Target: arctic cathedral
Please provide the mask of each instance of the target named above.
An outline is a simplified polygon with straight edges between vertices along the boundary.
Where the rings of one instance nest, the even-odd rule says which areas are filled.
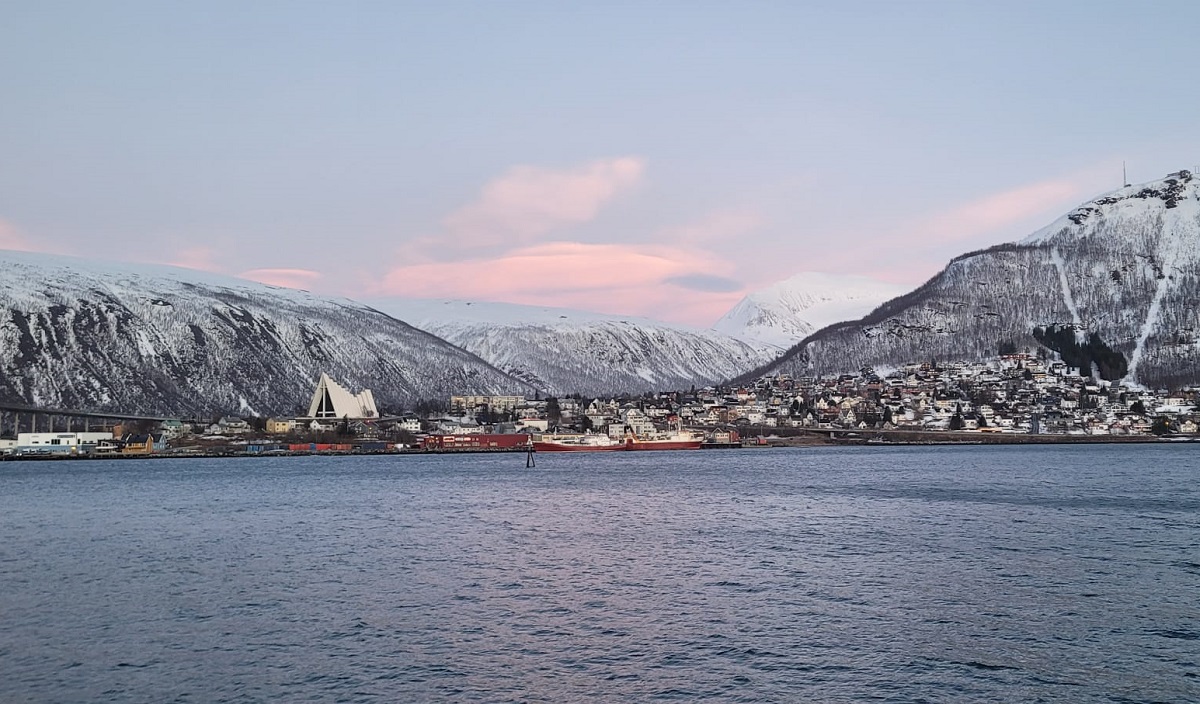
[[[366,389],[356,395],[322,373],[318,381],[311,400],[307,417],[317,419],[346,419],[355,420],[377,418],[379,414],[371,391]]]

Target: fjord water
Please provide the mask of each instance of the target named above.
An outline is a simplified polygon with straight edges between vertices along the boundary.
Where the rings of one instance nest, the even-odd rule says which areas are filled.
[[[0,463],[0,700],[5,701],[773,701],[1173,701],[1200,701],[1200,487],[1196,445],[867,448],[541,455],[536,469],[525,469],[523,454]]]

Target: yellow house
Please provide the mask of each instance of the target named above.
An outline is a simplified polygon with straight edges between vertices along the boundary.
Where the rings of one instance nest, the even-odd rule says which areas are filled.
[[[149,434],[141,434],[135,435],[131,434],[126,436],[123,440],[122,454],[131,455],[141,455],[150,454],[155,451],[155,439],[153,435]]]
[[[277,419],[271,418],[266,421],[265,430],[268,434],[286,434],[295,430],[297,426],[296,421],[292,419]]]

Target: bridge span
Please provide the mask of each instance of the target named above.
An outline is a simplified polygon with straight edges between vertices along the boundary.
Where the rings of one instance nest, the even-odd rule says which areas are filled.
[[[14,437],[21,432],[83,432],[108,430],[121,423],[138,422],[160,422],[171,419],[164,417],[124,413],[113,411],[99,411],[51,408],[11,403],[0,403],[0,437]]]

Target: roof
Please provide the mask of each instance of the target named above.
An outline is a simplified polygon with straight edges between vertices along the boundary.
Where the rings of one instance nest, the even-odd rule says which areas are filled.
[[[326,419],[340,419],[344,418],[355,419],[378,418],[379,414],[371,391],[367,389],[355,395],[334,381],[323,372],[318,381],[311,400],[307,417]]]

